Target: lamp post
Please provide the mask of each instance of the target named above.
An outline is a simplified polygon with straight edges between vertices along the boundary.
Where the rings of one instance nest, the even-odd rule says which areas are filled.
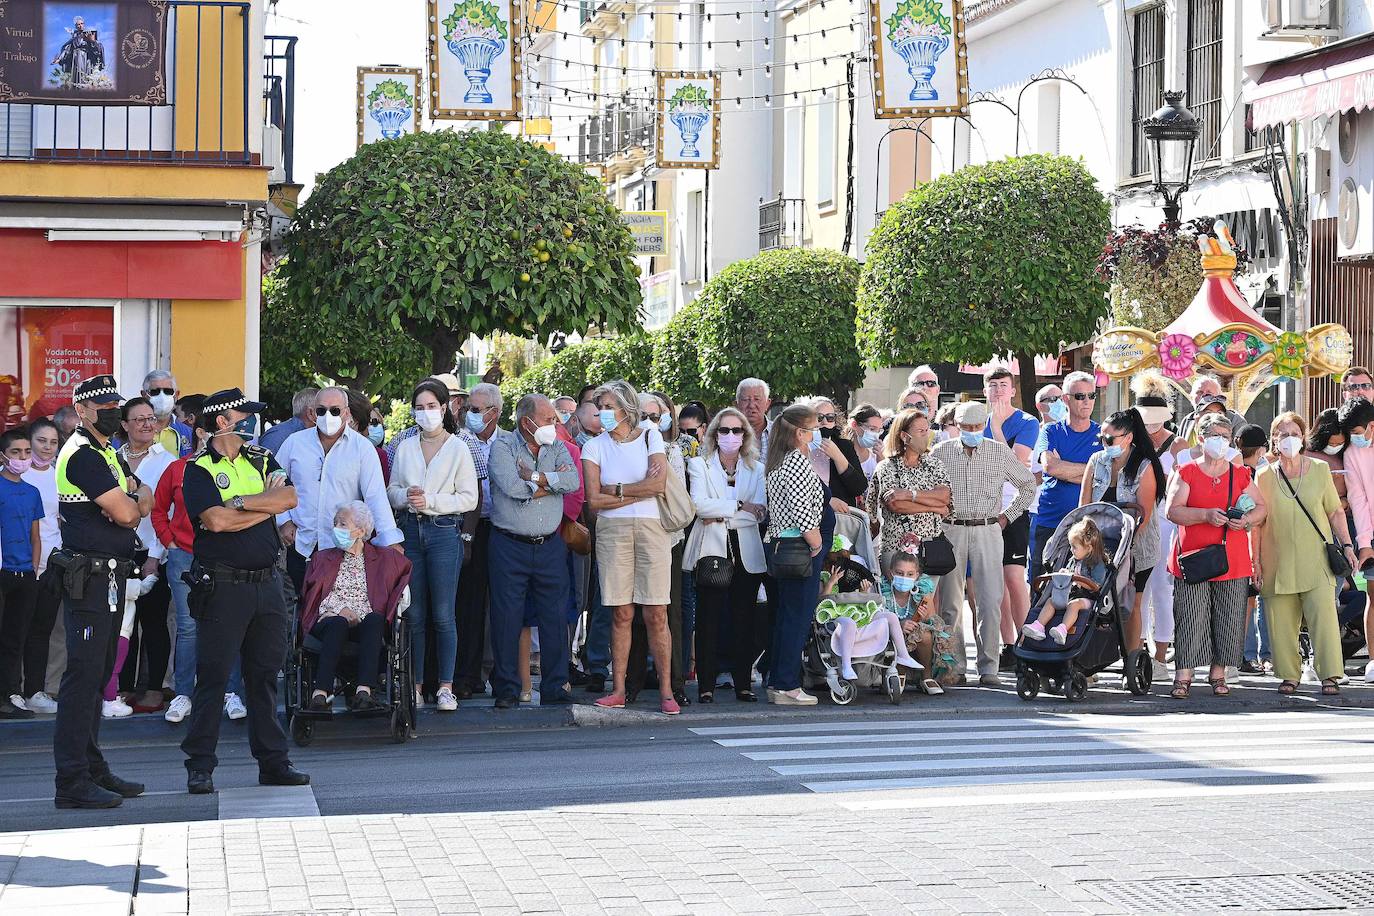
[[[1196,144],[1201,132],[1201,123],[1183,104],[1184,93],[1179,91],[1164,92],[1166,104],[1142,123],[1142,130],[1152,149],[1153,187],[1164,199],[1165,225],[1175,229],[1179,224],[1181,195],[1189,188]]]

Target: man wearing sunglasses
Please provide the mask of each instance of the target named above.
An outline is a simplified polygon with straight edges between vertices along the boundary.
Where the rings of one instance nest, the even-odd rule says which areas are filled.
[[[1030,554],[1030,571],[1033,577],[1045,571],[1043,550],[1059,524],[1078,505],[1083,477],[1090,457],[1104,447],[1099,440],[1100,427],[1092,418],[1097,396],[1096,382],[1092,375],[1079,371],[1066,376],[1063,389],[1069,417],[1062,422],[1052,423],[1042,428],[1033,454],[1043,466],[1043,481],[1040,487],[1036,521],[1031,533]]]
[[[930,365],[921,365],[912,371],[908,378],[908,390],[917,392],[926,402],[925,410],[928,416],[933,417],[939,406],[940,392],[940,385],[937,374]],[[909,399],[904,392],[902,401],[904,405]]]
[[[353,429],[346,390],[336,387],[320,389],[314,401],[314,427],[290,435],[277,453],[277,462],[296,486],[297,506],[277,518],[282,540],[287,547],[287,570],[298,595],[302,594],[307,563],[321,542],[329,547],[335,512],[345,503],[360,500],[366,503],[374,516],[376,528],[373,544],[402,550],[403,534],[398,530],[386,495],[380,460],[370,440]]]
[[[157,441],[173,456],[184,457],[191,453],[195,438],[191,429],[176,419],[175,411],[180,393],[174,376],[167,370],[154,369],[145,376],[141,393],[149,402],[153,409],[158,425]]]
[[[1193,444],[1197,444],[1195,436],[1198,423],[1206,413],[1215,411],[1210,408],[1219,403],[1227,415],[1233,430],[1242,428],[1247,423],[1242,416],[1229,408],[1220,383],[1217,379],[1211,376],[1198,376],[1193,385],[1190,398],[1195,409],[1183,418],[1179,426],[1179,437]]]
[[[1358,397],[1362,397],[1368,400],[1374,401],[1374,378],[1368,369],[1362,366],[1352,366],[1343,373],[1341,380],[1341,387],[1344,401],[1348,402]]]

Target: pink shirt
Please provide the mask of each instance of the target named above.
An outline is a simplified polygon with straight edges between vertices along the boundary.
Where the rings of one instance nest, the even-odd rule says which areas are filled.
[[[582,475],[581,450],[563,426],[559,424],[559,437],[569,452],[578,475],[579,481],[579,486],[576,490],[564,494],[564,517],[575,521],[579,519],[582,508],[585,502],[585,482]]]
[[[1370,546],[1374,533],[1374,447],[1361,448],[1350,444],[1345,450],[1343,456],[1346,489],[1350,509],[1354,519],[1356,544],[1361,547]]]

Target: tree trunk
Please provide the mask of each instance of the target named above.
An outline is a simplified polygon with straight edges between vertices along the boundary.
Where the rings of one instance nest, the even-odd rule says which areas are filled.
[[[1038,387],[1035,369],[1035,355],[1022,352],[1017,352],[1016,357],[1019,369],[1020,408],[1039,421],[1038,406],[1036,402],[1036,394]]]
[[[402,319],[405,330],[413,339],[428,346],[431,356],[431,374],[452,373],[456,367],[457,355],[459,349],[468,336],[466,331],[458,331],[418,321]]]

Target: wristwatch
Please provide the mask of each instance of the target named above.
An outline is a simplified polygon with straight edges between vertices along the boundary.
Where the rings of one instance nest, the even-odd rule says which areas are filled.
[[[540,485],[542,476],[544,476],[537,470],[532,470],[530,481],[536,485],[536,486]]]
[[[238,511],[245,511],[244,497],[240,495],[232,497],[231,504],[232,508]]]
[[[463,542],[468,543],[472,542],[474,537],[473,533],[466,532],[460,533],[460,538]]]

